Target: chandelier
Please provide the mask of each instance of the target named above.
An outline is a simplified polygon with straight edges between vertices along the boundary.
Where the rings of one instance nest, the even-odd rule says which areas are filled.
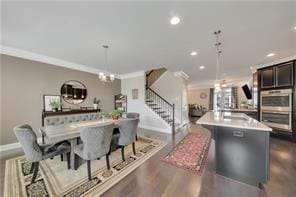
[[[105,68],[104,72],[100,72],[98,76],[101,81],[104,82],[113,82],[115,79],[115,75],[107,72],[107,65],[108,67],[107,58],[107,51],[109,47],[108,45],[103,45],[102,47],[104,48],[105,52]]]

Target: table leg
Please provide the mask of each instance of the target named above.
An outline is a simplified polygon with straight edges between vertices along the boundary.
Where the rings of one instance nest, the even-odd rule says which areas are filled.
[[[69,140],[71,145],[70,160],[70,165],[72,170],[75,170],[75,158],[74,147],[77,143],[77,140],[78,139],[74,138]]]

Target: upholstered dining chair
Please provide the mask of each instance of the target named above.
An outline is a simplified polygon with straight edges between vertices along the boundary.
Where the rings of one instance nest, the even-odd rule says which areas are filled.
[[[128,113],[127,113],[126,117],[129,118],[135,119],[139,119],[140,118],[140,114],[135,112],[130,112]]]
[[[38,172],[39,166],[39,162],[46,159],[51,158],[58,155],[66,154],[67,156],[67,165],[69,170],[70,168],[70,148],[71,147],[66,144],[59,144],[58,146],[54,145],[46,144],[48,145],[39,145],[37,141],[37,137],[31,126],[27,124],[23,124],[15,127],[13,129],[16,136],[21,145],[26,157],[27,161],[32,162],[30,173],[34,173],[33,174],[31,181],[32,184],[35,180]]]
[[[113,135],[112,142],[114,144],[121,147],[122,160],[125,161],[124,149],[126,145],[132,144],[133,154],[136,155],[135,144],[139,119],[128,119],[120,121],[117,125],[120,133]]]
[[[75,169],[77,169],[78,163],[77,159],[78,159],[76,155],[77,155],[81,158],[87,161],[87,165],[88,179],[91,180],[91,160],[94,160],[99,158],[105,155],[106,159],[107,169],[110,170],[109,156],[110,154],[110,147],[113,133],[114,123],[103,126],[95,127],[87,127],[81,130],[80,133],[80,137],[82,141],[82,144],[81,144],[74,146],[75,160]]]
[[[136,119],[140,119],[140,114],[135,112],[129,112],[128,114],[127,112],[126,118]],[[136,138],[135,136],[136,140],[138,140],[138,137],[136,133]]]

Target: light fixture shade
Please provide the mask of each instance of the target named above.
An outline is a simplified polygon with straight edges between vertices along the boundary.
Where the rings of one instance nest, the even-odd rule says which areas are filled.
[[[105,82],[107,81],[107,79],[106,75],[102,75],[102,81]]]
[[[214,84],[214,86],[215,90],[220,91],[221,89],[221,83],[218,81],[217,80]]]
[[[114,74],[110,74],[110,80],[113,81],[115,80],[115,75]]]
[[[100,72],[98,76],[100,80],[102,80],[104,73],[102,72]]]
[[[221,84],[221,87],[225,88],[226,87],[227,87],[226,81],[224,79]]]

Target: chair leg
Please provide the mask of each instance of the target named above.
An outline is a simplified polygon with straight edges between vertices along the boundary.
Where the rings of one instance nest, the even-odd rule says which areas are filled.
[[[61,154],[60,157],[61,161],[64,161],[63,154]]]
[[[78,166],[78,163],[79,159],[77,155],[75,153],[74,158],[74,170],[77,170]]]
[[[133,142],[132,145],[133,154],[136,155],[135,142]]]
[[[88,160],[87,161],[87,169],[89,182],[91,179],[91,166],[90,162],[92,161]]]
[[[39,162],[34,162],[34,170],[32,178],[31,183],[34,183],[38,173],[39,166]]]
[[[109,158],[109,154],[106,154],[106,159],[107,169],[110,170],[110,163]]]
[[[100,160],[100,158],[97,158],[97,160]]]
[[[66,153],[67,159],[67,168],[70,169],[70,153]]]
[[[138,140],[138,138],[136,134],[135,138],[137,142]]]
[[[125,161],[124,150],[124,146],[121,146],[121,148],[122,160]]]
[[[35,162],[32,162],[30,170],[30,174],[32,174],[35,166]]]

